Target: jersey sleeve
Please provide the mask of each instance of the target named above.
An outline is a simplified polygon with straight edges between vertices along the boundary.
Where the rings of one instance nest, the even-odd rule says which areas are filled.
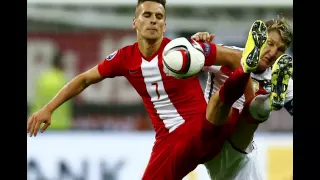
[[[221,68],[221,66],[218,66],[213,65],[209,66],[204,66],[202,69],[202,71],[206,72],[210,72],[217,73]]]
[[[244,48],[242,48],[235,46],[226,46],[222,44],[217,44],[223,46],[224,47],[236,50],[243,51],[244,51]]]
[[[290,78],[289,80],[287,93],[284,107],[289,113],[289,114],[293,116],[293,80]]]
[[[215,64],[216,58],[216,44],[210,43],[199,41],[198,42],[202,48],[205,56],[205,62],[204,66],[210,66]]]
[[[107,78],[112,78],[118,76],[122,76],[123,74],[123,64],[122,64],[124,57],[123,59],[123,54],[121,49],[112,53],[108,56],[101,62],[98,65],[98,70],[101,76]]]

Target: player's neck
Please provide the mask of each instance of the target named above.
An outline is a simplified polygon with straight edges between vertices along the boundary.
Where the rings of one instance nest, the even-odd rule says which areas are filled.
[[[265,72],[267,70],[258,70],[252,73],[256,74],[261,74]]]
[[[159,38],[159,39],[153,41],[142,39],[138,39],[138,45],[139,49],[143,56],[147,57],[151,57],[155,53],[157,52],[161,45],[163,38]]]
[[[262,69],[256,68],[258,69],[254,72],[252,73],[257,74],[261,74],[265,72],[266,70],[267,69]]]

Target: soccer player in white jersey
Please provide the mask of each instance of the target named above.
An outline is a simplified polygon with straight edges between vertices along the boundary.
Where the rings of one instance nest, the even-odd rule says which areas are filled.
[[[220,118],[227,119],[227,123],[236,123],[235,129],[232,132],[228,140],[225,144],[219,155],[212,160],[204,163],[212,180],[262,180],[263,178],[257,163],[257,149],[253,142],[253,136],[260,123],[265,122],[273,110],[278,110],[285,107],[292,116],[293,114],[293,81],[291,77],[293,66],[292,58],[288,55],[284,54],[286,50],[290,45],[292,40],[292,31],[290,27],[283,18],[278,18],[270,20],[265,23],[268,30],[268,37],[266,45],[262,51],[260,60],[257,69],[251,73],[251,81],[248,81],[247,87],[244,95],[233,104],[231,111],[224,117]],[[219,101],[219,90],[225,82],[233,73],[232,68],[225,66],[212,66],[208,67],[204,67],[203,71],[208,71],[208,78],[205,93],[205,97],[207,101]],[[202,32],[192,36],[192,38],[198,41],[206,41],[211,42],[214,36],[206,32]],[[248,64],[244,63],[242,68],[245,70]],[[232,48],[242,51],[242,48],[233,47]]]

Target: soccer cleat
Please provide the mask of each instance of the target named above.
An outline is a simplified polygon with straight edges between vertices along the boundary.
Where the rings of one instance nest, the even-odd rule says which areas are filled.
[[[244,72],[251,72],[255,71],[258,66],[259,60],[260,62],[260,57],[267,42],[268,35],[267,28],[264,22],[260,20],[256,20],[253,24],[249,32],[248,37],[245,48],[242,54],[242,58],[241,61]]]
[[[284,105],[284,104],[286,97],[289,80],[290,79],[293,72],[293,60],[291,56],[287,54],[282,54],[276,61],[272,68],[271,81],[270,106],[271,105],[272,110],[280,110]]]

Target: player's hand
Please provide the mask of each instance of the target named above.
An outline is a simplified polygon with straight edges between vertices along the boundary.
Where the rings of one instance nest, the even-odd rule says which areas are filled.
[[[215,34],[210,34],[207,32],[199,32],[191,36],[191,40],[192,39],[196,41],[203,41],[211,43],[213,40],[215,36]]]
[[[44,124],[42,128],[41,127],[41,132],[43,133],[51,123],[51,120],[52,112],[49,111],[44,108],[42,108],[42,109],[36,112],[29,117],[27,125],[27,134],[28,132],[31,138],[32,136],[36,137],[38,130],[39,132],[40,126],[43,122]]]

